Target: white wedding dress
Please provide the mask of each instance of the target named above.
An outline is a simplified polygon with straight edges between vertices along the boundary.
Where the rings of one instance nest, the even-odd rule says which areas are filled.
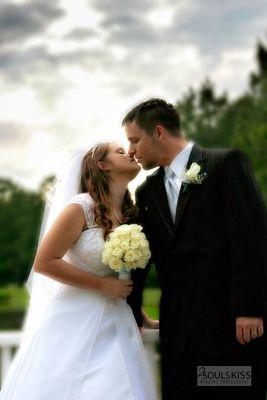
[[[142,339],[131,309],[124,299],[112,299],[95,291],[84,290],[67,285],[62,285],[49,304],[43,317],[42,322],[30,341],[19,348],[6,377],[0,396],[0,400],[157,400],[156,383],[144,351]],[[79,203],[84,211],[88,227],[81,235],[64,257],[68,261],[78,268],[82,269],[103,277],[117,274],[102,263],[101,259],[104,242],[101,229],[93,225],[92,198],[86,193],[75,195],[69,203]]]

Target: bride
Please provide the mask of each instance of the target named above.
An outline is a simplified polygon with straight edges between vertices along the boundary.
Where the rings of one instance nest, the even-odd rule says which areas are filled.
[[[156,384],[145,355],[141,336],[131,309],[125,300],[132,290],[132,281],[118,279],[118,274],[102,263],[101,259],[104,242],[112,230],[120,224],[135,222],[136,211],[127,188],[128,183],[139,173],[141,167],[124,150],[118,143],[111,142],[98,144],[85,153],[80,154],[75,157],[65,179],[59,183],[47,215],[46,208],[39,244],[29,282],[31,283],[31,299],[24,327],[23,339],[6,377],[0,396],[2,400],[157,400]]]

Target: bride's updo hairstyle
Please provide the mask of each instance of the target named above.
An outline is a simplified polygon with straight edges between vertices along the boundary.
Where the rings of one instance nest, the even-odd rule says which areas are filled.
[[[105,241],[112,229],[112,219],[111,221],[112,207],[109,198],[109,193],[110,177],[108,172],[100,169],[98,165],[99,161],[105,161],[110,150],[110,143],[106,142],[97,145],[90,149],[85,155],[83,159],[82,166],[81,186],[83,194],[84,193],[88,192],[95,202],[94,208],[95,222],[99,227],[103,228]],[[122,207],[123,223],[130,223],[137,217],[137,209],[132,200],[128,188],[123,201]]]

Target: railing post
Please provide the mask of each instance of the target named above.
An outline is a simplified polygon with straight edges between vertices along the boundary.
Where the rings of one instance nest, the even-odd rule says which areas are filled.
[[[1,348],[1,383],[4,381],[5,377],[10,366],[12,361],[12,351],[11,347],[7,347],[7,346]]]
[[[159,339],[159,333],[158,329],[144,329],[143,340],[145,350],[151,369],[154,374],[154,377],[157,378],[158,374],[158,356],[156,352],[156,344],[158,343]]]
[[[12,349],[15,347],[18,347],[21,341],[22,337],[22,332],[20,331],[3,331],[1,332],[0,333],[0,338],[1,360],[1,377],[0,375],[1,381],[1,385],[2,385],[12,361],[13,357],[13,353]]]

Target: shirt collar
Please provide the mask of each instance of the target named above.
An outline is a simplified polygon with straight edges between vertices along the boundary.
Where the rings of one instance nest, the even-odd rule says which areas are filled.
[[[164,167],[165,172],[165,174],[167,170],[171,168],[171,169],[175,174],[177,177],[181,177],[181,176],[185,169],[193,146],[195,144],[191,141],[189,141],[189,142],[174,158],[169,166]]]

